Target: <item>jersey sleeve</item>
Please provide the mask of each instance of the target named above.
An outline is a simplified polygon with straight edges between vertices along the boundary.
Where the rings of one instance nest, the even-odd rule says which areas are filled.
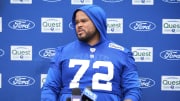
[[[59,63],[60,65],[61,53],[62,47],[58,47],[56,50],[56,54],[52,59],[50,63],[50,65],[47,76],[45,83],[43,85],[41,93],[41,101],[57,101],[57,100],[59,96],[58,96],[60,92],[61,84],[61,70],[59,66],[60,66]]]
[[[132,52],[128,51],[127,54],[127,58],[125,60],[124,71],[122,74],[122,86],[124,94],[122,95],[124,95],[124,99],[131,99],[133,101],[140,101],[141,97],[141,92],[139,79],[137,69],[137,67],[134,61],[134,59],[132,55]]]

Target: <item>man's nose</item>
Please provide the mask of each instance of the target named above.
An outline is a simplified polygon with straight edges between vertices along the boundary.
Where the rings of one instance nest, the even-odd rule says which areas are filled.
[[[82,26],[82,22],[80,22],[76,24],[78,27]]]

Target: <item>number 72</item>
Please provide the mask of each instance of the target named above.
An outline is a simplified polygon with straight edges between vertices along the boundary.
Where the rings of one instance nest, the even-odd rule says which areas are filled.
[[[92,79],[92,89],[96,89],[103,90],[112,91],[112,82],[109,82],[113,79],[114,71],[114,64],[113,66],[112,62],[108,61],[95,61],[92,68],[93,68],[97,69],[101,67],[106,68],[107,68],[108,72],[107,74],[99,73],[94,73]],[[88,69],[90,64],[90,60],[84,60],[74,59],[70,59],[69,66],[69,68],[74,68],[76,64],[77,65],[80,65],[80,68],[79,69],[72,80],[71,80],[70,84],[70,88],[79,88],[79,82],[80,80]],[[103,80],[107,82],[105,83],[100,83],[99,80]]]

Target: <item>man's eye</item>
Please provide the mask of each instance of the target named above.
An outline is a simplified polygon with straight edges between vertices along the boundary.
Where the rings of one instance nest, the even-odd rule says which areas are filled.
[[[85,20],[82,20],[82,22],[86,22],[88,20],[83,19]]]
[[[75,21],[75,24],[78,24],[80,22]]]

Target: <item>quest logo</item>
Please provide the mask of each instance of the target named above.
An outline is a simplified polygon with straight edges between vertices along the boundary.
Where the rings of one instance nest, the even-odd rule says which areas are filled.
[[[18,20],[14,20],[9,22],[8,25],[11,29],[18,30],[26,30],[33,29],[35,27],[35,23],[34,22],[29,20],[20,19]]]
[[[156,24],[152,22],[148,21],[135,21],[129,24],[129,28],[135,31],[150,31],[155,29],[156,28]]]
[[[151,87],[155,85],[155,81],[149,78],[139,78],[140,83],[140,87],[143,88],[147,88]]]
[[[180,76],[172,76],[164,75],[162,76],[161,77],[161,90],[170,91],[180,91]]]
[[[11,0],[10,3],[13,4],[32,4],[32,0]]]
[[[44,0],[42,1],[49,2],[58,2],[62,0]]]
[[[56,54],[55,49],[56,48],[45,48],[47,49],[43,49],[39,51],[39,56],[41,56],[43,58],[48,58],[51,59],[54,55],[55,57],[55,52]]]
[[[132,47],[131,52],[132,50],[133,56],[135,58],[135,62],[153,62],[153,47]]]
[[[162,33],[165,34],[180,34],[180,19],[162,19]]]
[[[180,3],[180,0],[162,0],[163,2],[170,3]]]
[[[71,4],[74,5],[80,5],[89,4],[93,4],[93,0],[71,0]]]
[[[5,53],[6,52],[2,49],[0,49],[0,57],[2,57]]]
[[[112,3],[122,2],[124,0],[102,0],[103,2],[107,2]]]
[[[0,17],[0,32],[2,32],[2,17]]]
[[[160,56],[162,59],[169,60],[180,60],[180,50],[164,50],[166,51],[162,51],[160,54]]]
[[[25,76],[15,76],[8,79],[9,84],[10,84],[14,86],[30,86],[34,84],[35,83],[35,79],[31,77]]]
[[[0,72],[0,88],[2,88],[2,74]]]
[[[40,85],[41,83],[41,88],[42,88],[44,83],[45,83],[47,75],[48,74],[41,74],[41,81]]]
[[[63,19],[61,18],[41,18],[41,32],[42,32],[46,33],[44,32],[49,33],[62,33],[63,31]]]
[[[26,61],[24,60],[31,61],[32,59],[32,46],[11,46],[11,60],[17,60]]]
[[[121,18],[108,18],[106,19],[107,23],[107,33],[123,33],[123,19]]]
[[[153,5],[154,4],[154,0],[132,0],[132,4],[135,5]]]

